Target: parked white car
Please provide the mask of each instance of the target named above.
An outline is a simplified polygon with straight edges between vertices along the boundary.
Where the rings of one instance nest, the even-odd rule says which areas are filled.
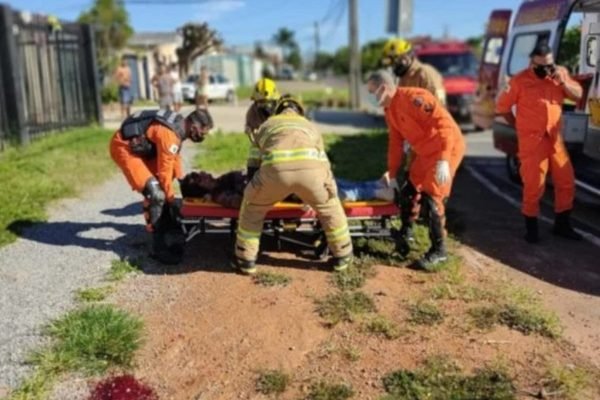
[[[208,97],[209,101],[220,100],[224,100],[231,103],[235,101],[236,93],[235,84],[221,74],[209,74]],[[195,102],[198,78],[198,74],[191,74],[182,84],[182,94],[185,101]]]

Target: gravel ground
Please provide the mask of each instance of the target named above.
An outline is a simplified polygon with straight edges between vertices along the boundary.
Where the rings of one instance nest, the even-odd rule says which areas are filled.
[[[40,329],[49,321],[63,314],[74,307],[74,291],[81,288],[100,285],[109,269],[111,261],[124,256],[135,257],[146,253],[150,237],[145,233],[141,211],[140,195],[130,190],[120,172],[103,184],[91,189],[79,197],[60,201],[50,208],[48,222],[26,229],[17,242],[0,249],[0,397],[16,386],[32,369],[24,363],[27,354],[44,342],[44,338],[40,334]],[[190,161],[195,150],[191,143],[184,145],[184,158]]]

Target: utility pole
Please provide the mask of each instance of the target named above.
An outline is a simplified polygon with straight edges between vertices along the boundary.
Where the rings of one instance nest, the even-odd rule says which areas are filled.
[[[319,22],[315,21],[314,25],[315,29],[315,34],[314,38],[315,42],[315,53],[314,66],[314,70],[316,70],[318,65],[317,66],[319,51],[320,53],[320,41]]]
[[[349,42],[350,60],[349,71],[350,95],[351,107],[355,110],[360,108],[360,89],[361,79],[360,50],[358,34],[358,0],[349,0]]]

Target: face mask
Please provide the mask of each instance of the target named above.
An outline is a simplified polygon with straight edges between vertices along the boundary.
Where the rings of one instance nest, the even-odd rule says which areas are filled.
[[[554,65],[537,65],[535,66],[534,66],[533,70],[536,76],[541,79],[545,79],[546,77],[551,75],[554,74],[555,70]]]
[[[369,93],[367,98],[368,102],[371,106],[375,108],[379,108],[380,106],[380,105],[379,101],[375,93]]]
[[[403,57],[396,62],[393,67],[394,74],[399,77],[401,77],[405,75],[409,69],[411,64],[412,64],[412,59],[411,59],[407,57]]]

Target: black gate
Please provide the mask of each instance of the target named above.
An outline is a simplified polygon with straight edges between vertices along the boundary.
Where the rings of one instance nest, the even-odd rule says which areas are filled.
[[[4,99],[4,115],[0,110],[0,125],[6,119],[6,132],[5,139],[18,139],[22,144],[43,133],[57,131],[70,127],[89,124],[101,120],[101,108],[94,47],[93,32],[89,26],[75,23],[60,23],[54,19],[43,16],[19,13],[5,6],[0,6],[0,53]]]

